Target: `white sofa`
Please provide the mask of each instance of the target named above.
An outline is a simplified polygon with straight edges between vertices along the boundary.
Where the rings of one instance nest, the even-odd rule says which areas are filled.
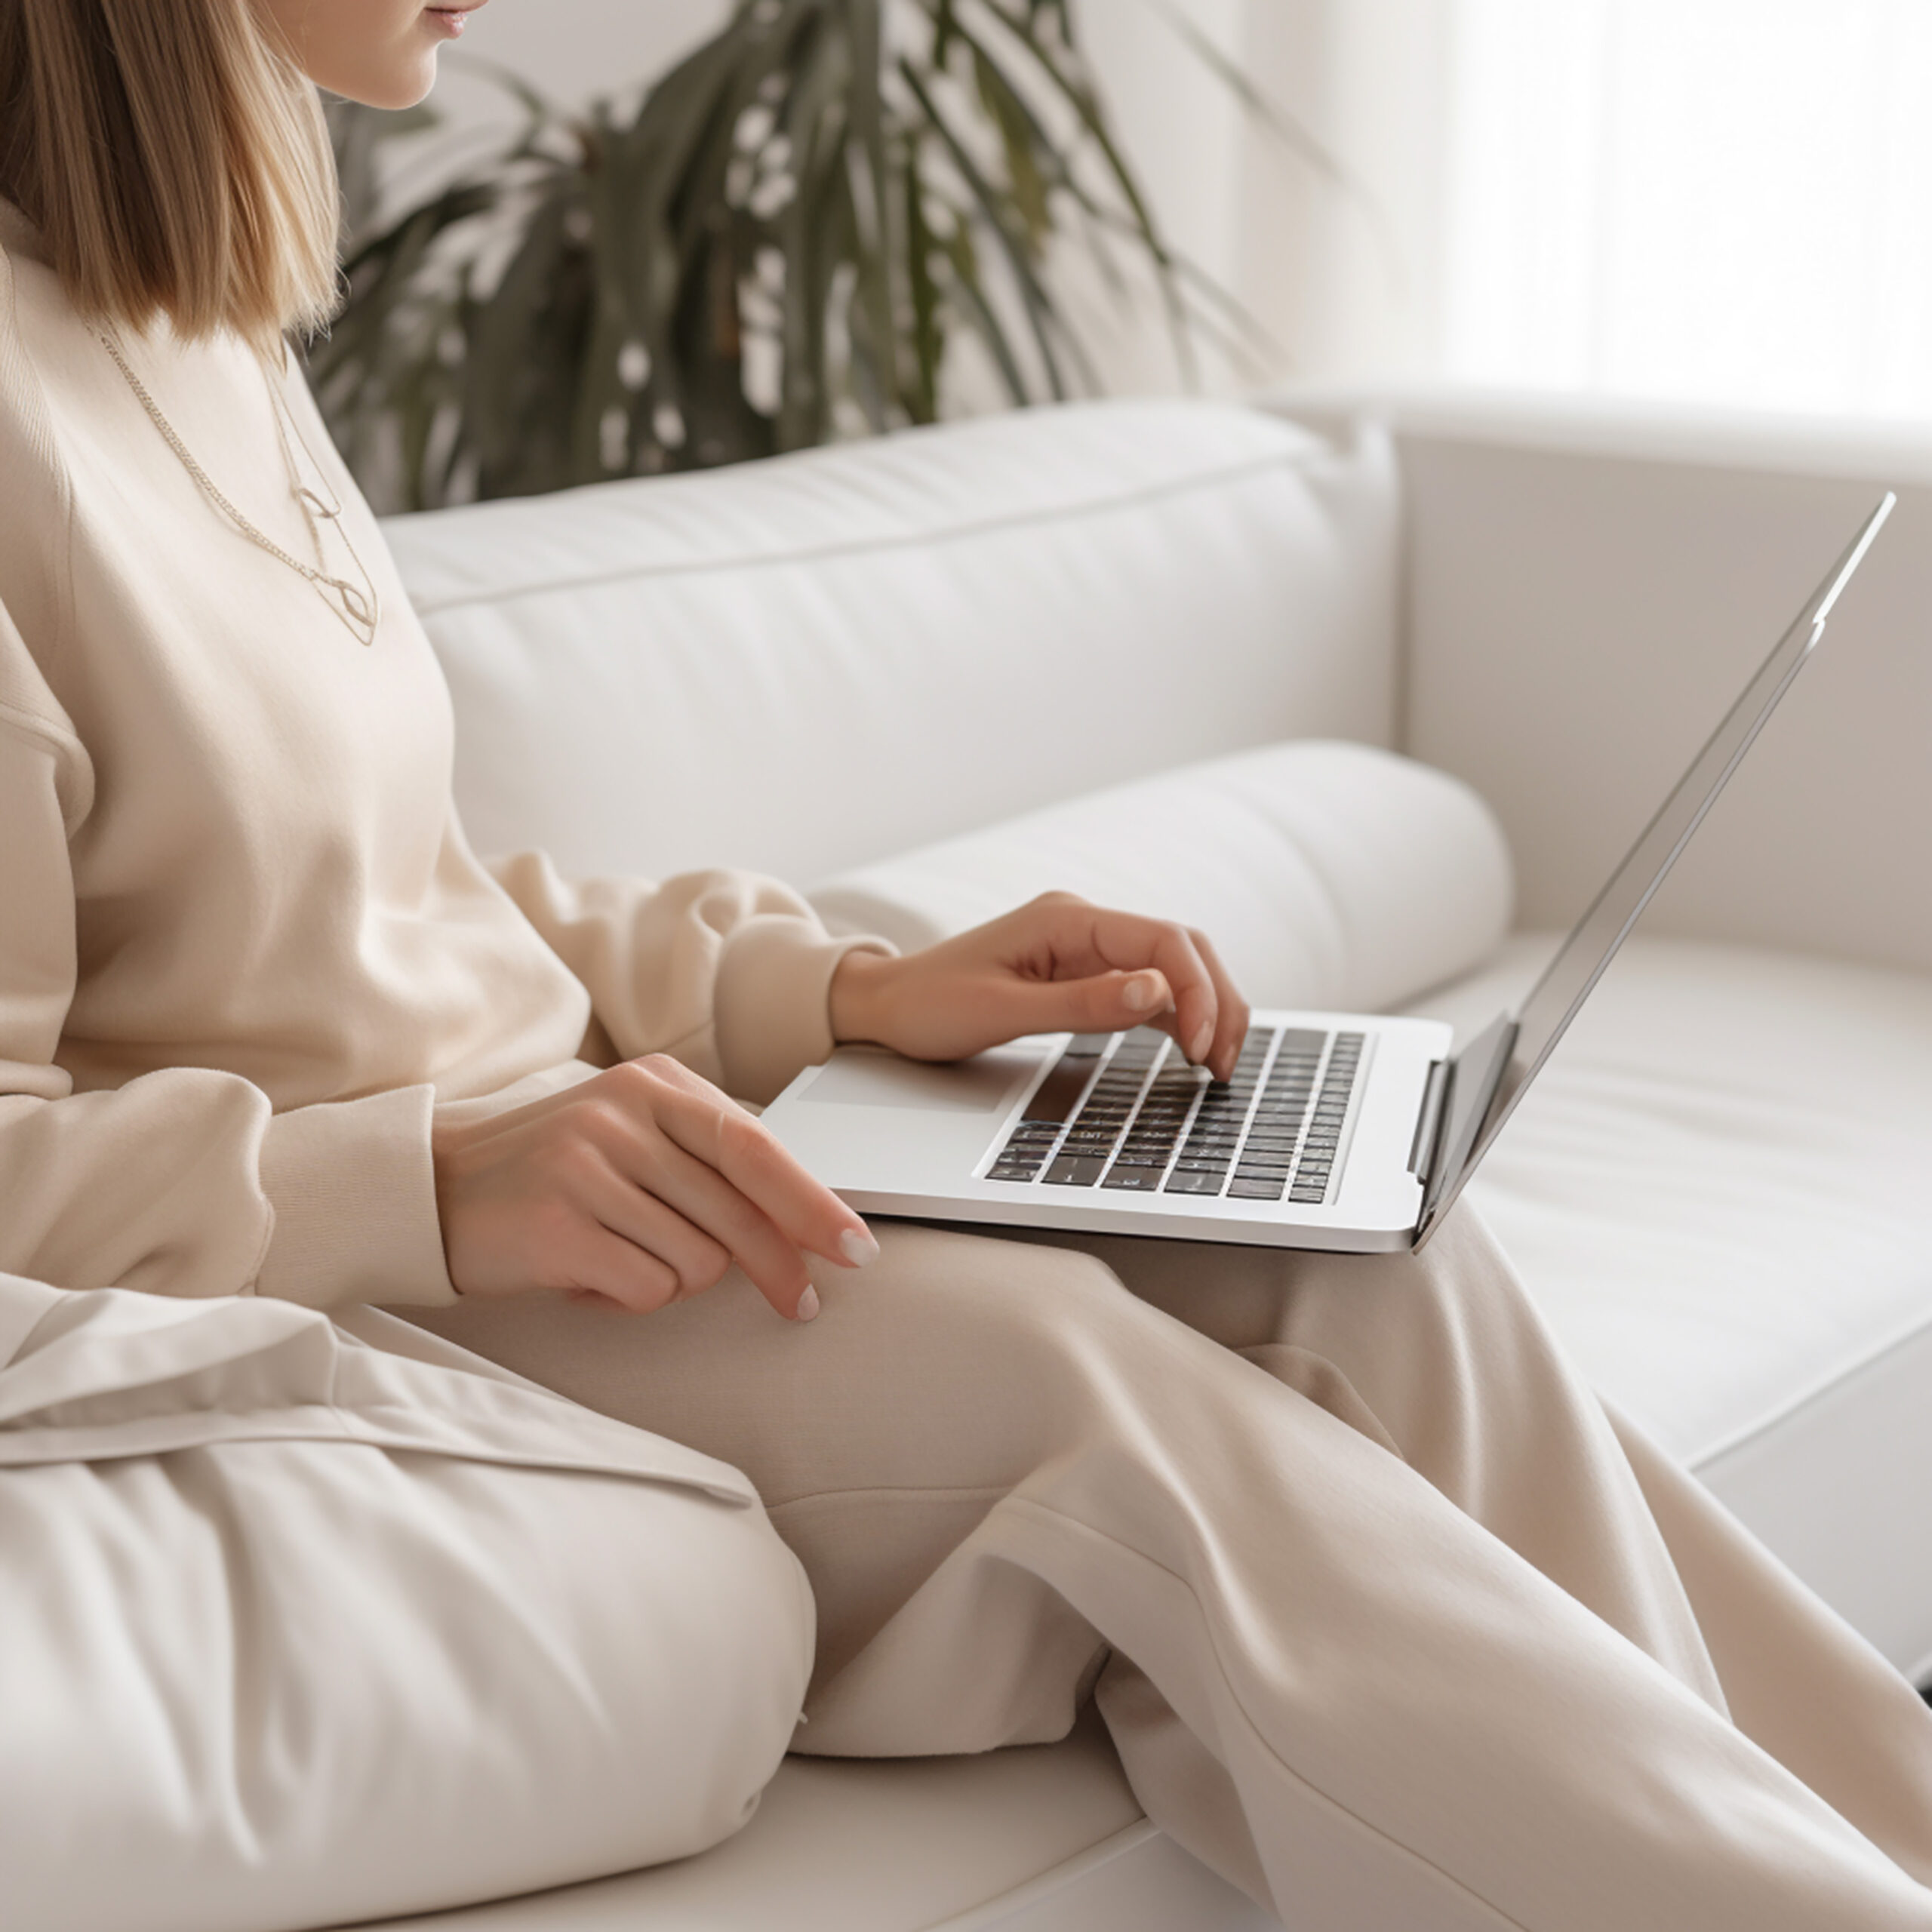
[[[456,694],[460,804],[480,848],[540,843],[577,869],[748,863],[812,886],[827,917],[916,940],[1054,876],[1211,924],[1258,1000],[1393,1001],[1480,1025],[1582,904],[1884,481],[1903,486],[1901,509],[1804,678],[1489,1164],[1474,1192],[1591,1376],[1641,1418],[1904,1670],[1932,1669],[1932,1546],[1918,1518],[1920,1471],[1932,1466],[1932,446],[1505,403],[1337,397],[1291,399],[1278,415],[1193,405],[1116,405],[1039,414],[713,474],[397,521],[390,534]],[[746,1830],[700,1859],[421,1921],[460,1932],[1231,1932],[1272,1924],[1143,1819],[1103,1738],[1084,1727],[1062,1746],[912,1764],[789,1760]],[[1518,932],[1431,860],[1409,911],[1358,917],[1343,894],[1317,938],[1269,913],[1326,860],[1306,803],[1272,817],[1258,793],[1294,764],[1251,760],[1235,805],[1223,767],[1094,806],[1065,801],[1219,755],[1311,737],[1395,748],[1462,778],[1488,801],[1515,855]]]

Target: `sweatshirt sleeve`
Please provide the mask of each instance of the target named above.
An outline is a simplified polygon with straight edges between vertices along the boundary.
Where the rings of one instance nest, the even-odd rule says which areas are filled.
[[[542,854],[525,854],[489,863],[491,872],[592,996],[593,1015],[618,1060],[659,1051],[671,1055],[740,1100],[768,1103],[801,1069],[826,1057],[833,1045],[828,1011],[830,982],[839,960],[854,949],[890,953],[893,948],[876,937],[832,938],[808,905],[787,887],[747,872],[718,869],[683,875],[657,884],[629,878],[565,881]]]
[[[86,823],[94,792],[91,763],[64,714],[38,678],[5,606],[0,605],[0,1270],[75,1288],[122,1287],[189,1297],[256,1292],[310,1303],[372,1300],[437,1303],[454,1299],[444,1260],[429,1152],[432,1091],[426,1086],[274,1115],[262,1090],[238,1075],[205,1068],[163,1069],[110,1090],[77,1093],[55,1057],[77,984],[77,918],[68,841]]]

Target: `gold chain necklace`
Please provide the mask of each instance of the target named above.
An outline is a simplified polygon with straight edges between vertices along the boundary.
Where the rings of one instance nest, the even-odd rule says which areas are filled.
[[[380,595],[347,531],[340,503],[325,498],[303,481],[289,441],[291,428],[319,479],[322,472],[297,428],[288,422],[285,405],[264,365],[263,374],[293,495],[301,509],[315,554],[315,565],[305,563],[275,543],[225,495],[192,454],[128,362],[118,342],[105,331],[94,331],[142,407],[202,493],[245,537],[313,586],[325,605],[362,645],[372,647],[381,614]],[[323,521],[333,522],[362,581],[359,585],[328,571],[321,529]]]

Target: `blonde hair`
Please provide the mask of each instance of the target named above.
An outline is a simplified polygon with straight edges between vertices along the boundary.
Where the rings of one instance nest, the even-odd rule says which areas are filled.
[[[39,227],[48,256],[76,307],[87,315],[142,328],[162,313],[189,339],[231,328],[266,349],[287,329],[319,327],[335,303],[339,204],[334,165],[316,90],[288,57],[251,0],[0,0],[0,190]]]

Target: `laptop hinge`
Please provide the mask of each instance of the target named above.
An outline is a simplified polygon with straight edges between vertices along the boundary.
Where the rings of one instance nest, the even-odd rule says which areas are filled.
[[[1407,1172],[1426,1182],[1433,1161],[1439,1134],[1448,1072],[1448,1061],[1443,1060],[1432,1063],[1425,1087],[1407,1164]]]
[[[1506,1012],[1448,1063],[1442,1115],[1424,1180],[1425,1192],[1414,1245],[1419,1248],[1429,1236],[1441,1208],[1454,1196],[1487,1118],[1514,1046],[1518,1026]]]

